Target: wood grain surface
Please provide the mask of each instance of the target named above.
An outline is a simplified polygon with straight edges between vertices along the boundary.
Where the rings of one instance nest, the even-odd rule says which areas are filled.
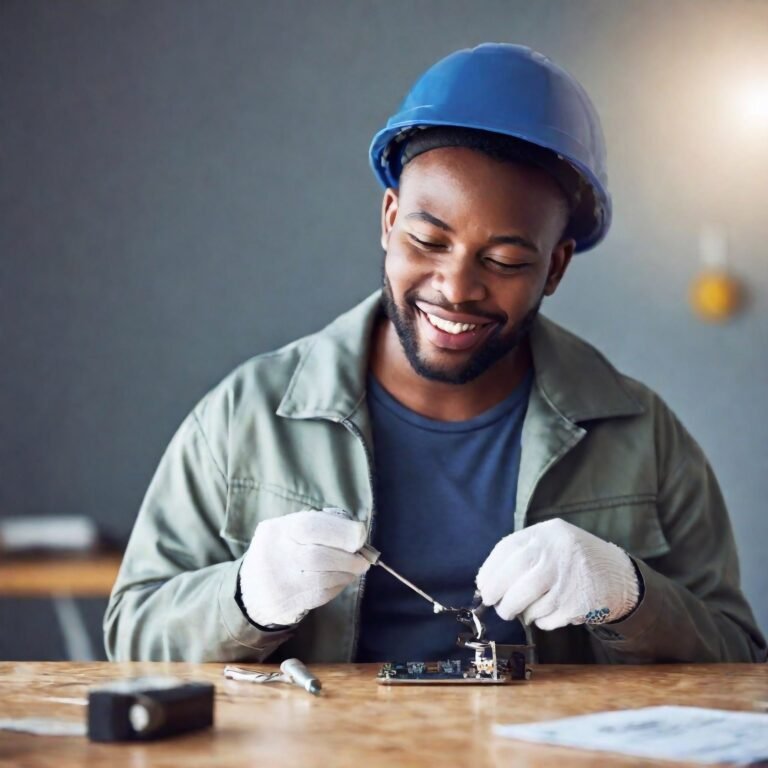
[[[536,666],[532,681],[501,686],[381,686],[374,681],[378,665],[318,665],[312,669],[323,682],[323,695],[314,698],[298,687],[282,684],[260,685],[223,679],[223,664],[137,663],[0,663],[0,717],[54,717],[72,721],[85,719],[85,707],[74,702],[86,696],[89,687],[117,678],[151,674],[214,682],[217,689],[214,729],[163,741],[139,744],[91,744],[83,737],[49,737],[0,731],[0,765],[39,768],[150,766],[181,768],[228,766],[374,768],[381,766],[448,766],[651,765],[646,760],[509,741],[492,734],[492,724],[536,721],[598,711],[665,704],[688,705],[754,711],[768,700],[768,665]],[[253,665],[253,669],[276,671],[275,665]]]

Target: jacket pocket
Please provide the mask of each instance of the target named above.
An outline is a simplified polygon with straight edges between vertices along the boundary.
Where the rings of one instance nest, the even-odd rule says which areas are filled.
[[[250,544],[255,528],[261,521],[308,509],[322,509],[325,505],[322,501],[273,485],[250,479],[235,479],[230,481],[227,496],[227,507],[224,523],[219,533],[224,539],[246,545]]]
[[[620,547],[640,559],[650,559],[667,554],[671,548],[664,534],[659,518],[654,498],[644,496],[599,500],[532,512],[530,518],[530,524],[558,517]]]

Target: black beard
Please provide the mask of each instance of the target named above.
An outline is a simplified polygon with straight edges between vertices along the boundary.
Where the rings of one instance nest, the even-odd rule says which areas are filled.
[[[472,356],[463,367],[457,370],[447,370],[428,364],[419,354],[415,322],[415,313],[419,311],[412,299],[406,293],[405,302],[414,309],[412,316],[401,311],[394,299],[388,277],[383,273],[383,289],[381,302],[384,312],[395,328],[406,356],[413,370],[419,375],[428,380],[456,385],[463,385],[475,379],[521,344],[529,334],[542,302],[543,294],[510,335],[502,337],[500,324],[491,333],[483,344]]]

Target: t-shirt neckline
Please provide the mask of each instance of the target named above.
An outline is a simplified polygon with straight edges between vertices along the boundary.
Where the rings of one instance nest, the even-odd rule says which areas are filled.
[[[468,420],[456,421],[447,421],[428,418],[408,408],[389,393],[369,370],[368,377],[368,394],[374,398],[376,402],[400,419],[420,429],[441,432],[468,432],[478,430],[489,426],[520,407],[528,398],[533,380],[533,370],[531,367],[524,378],[507,397],[495,405]]]

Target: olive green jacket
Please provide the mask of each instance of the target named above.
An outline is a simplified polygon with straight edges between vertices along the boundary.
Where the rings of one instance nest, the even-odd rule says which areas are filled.
[[[243,363],[200,401],[171,440],[143,501],[104,620],[105,642],[111,660],[274,660],[293,654],[308,662],[354,661],[365,576],[289,630],[261,631],[245,618],[235,599],[239,565],[259,521],[308,508],[341,507],[369,526],[376,512],[373,488],[374,459],[365,385],[369,340],[380,302],[378,292],[319,332]],[[724,501],[702,451],[659,397],[639,383],[618,373],[594,348],[541,316],[530,334],[535,376],[524,424],[517,496],[510,504],[509,531],[558,516],[622,547],[637,560],[646,587],[640,606],[624,621],[593,628],[571,626],[548,633],[532,628],[540,662],[764,661],[766,645],[740,589],[737,556]]]

